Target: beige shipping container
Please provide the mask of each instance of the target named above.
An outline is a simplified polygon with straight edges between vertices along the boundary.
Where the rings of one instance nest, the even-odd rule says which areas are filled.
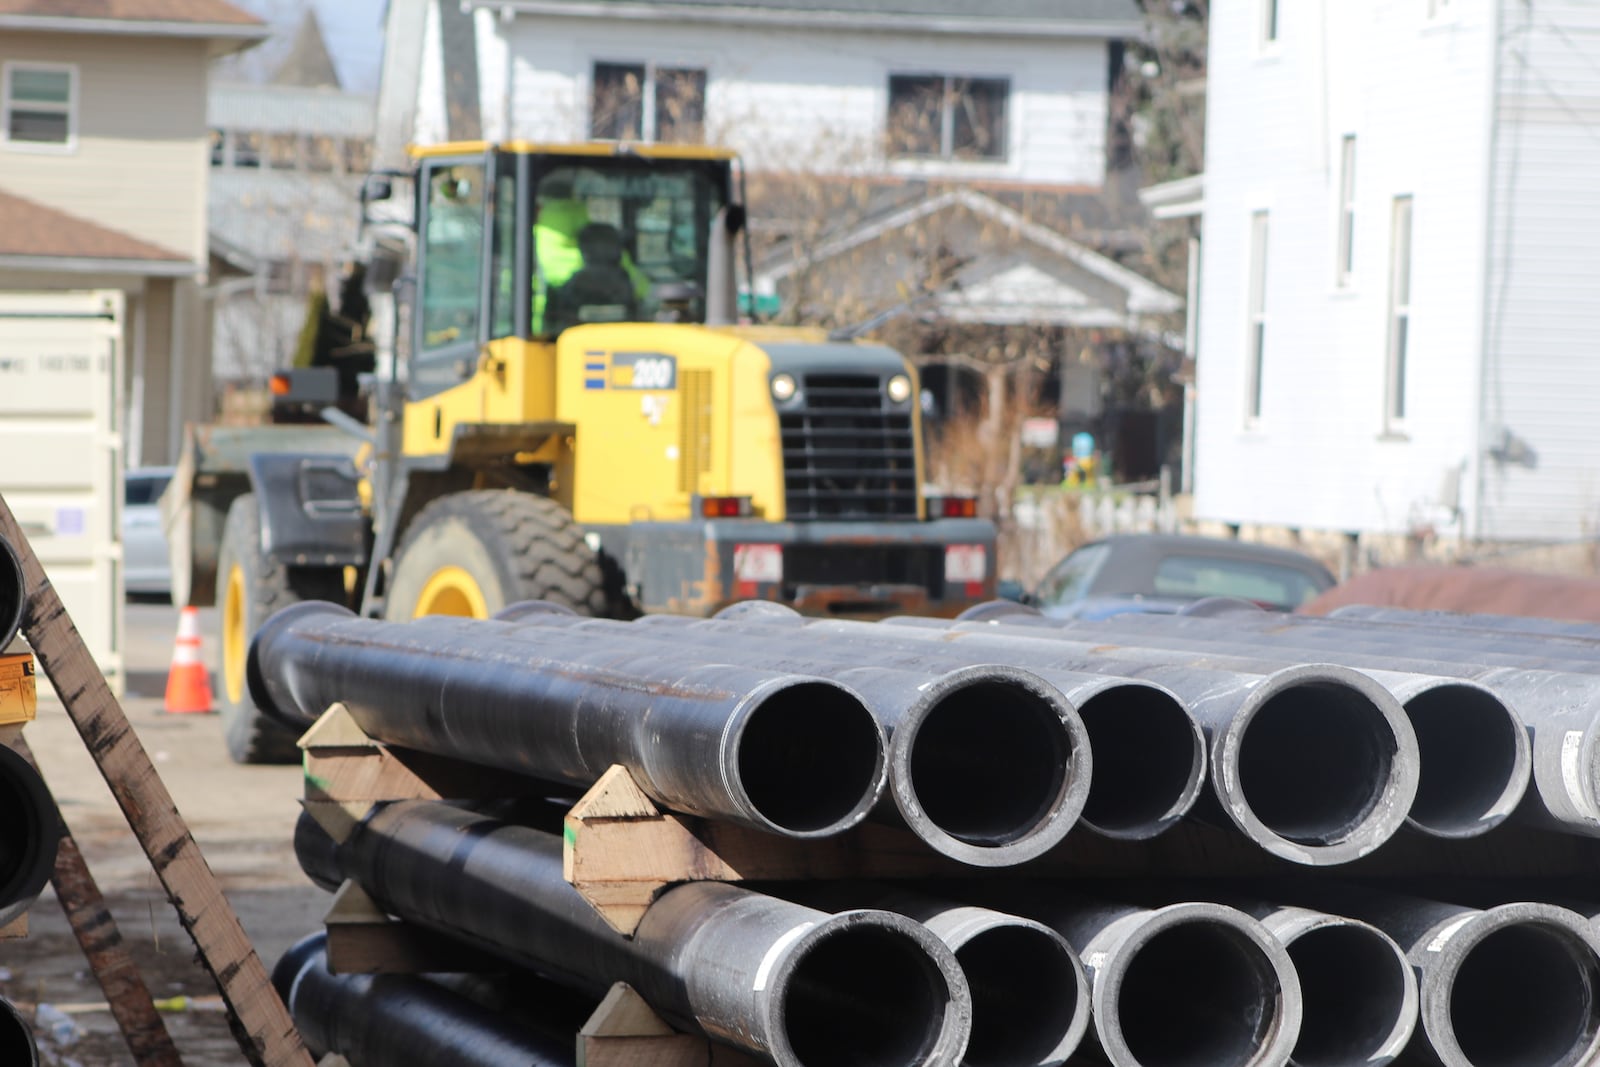
[[[80,633],[119,697],[124,691],[123,635],[124,623],[120,530],[122,491],[122,380],[123,294],[117,290],[86,292],[0,292],[0,491],[33,547]]]

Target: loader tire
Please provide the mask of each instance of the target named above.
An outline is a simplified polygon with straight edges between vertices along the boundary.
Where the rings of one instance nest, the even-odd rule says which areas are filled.
[[[401,621],[427,615],[451,615],[486,618],[512,603],[533,599],[549,600],[583,615],[605,616],[607,601],[600,563],[570,515],[556,501],[512,489],[457,492],[434,500],[417,513],[398,550],[384,607],[386,619]]]
[[[225,522],[218,563],[217,598],[220,631],[216,655],[217,699],[227,753],[234,762],[247,764],[300,762],[296,733],[260,712],[251,699],[245,679],[245,662],[249,644],[264,621],[280,608],[305,600],[345,601],[342,571],[325,568],[291,568],[270,560],[262,551],[259,507],[254,494],[244,494],[234,500]]]

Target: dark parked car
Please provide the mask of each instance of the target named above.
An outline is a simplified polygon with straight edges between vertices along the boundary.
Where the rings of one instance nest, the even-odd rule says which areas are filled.
[[[1133,534],[1111,536],[1079,547],[1052,568],[1026,600],[1047,615],[1064,618],[1101,618],[1122,612],[1176,612],[1185,605],[1209,597],[1236,597],[1273,610],[1291,611],[1335,584],[1334,576],[1319,562],[1294,551],[1241,542],[1183,535]]]

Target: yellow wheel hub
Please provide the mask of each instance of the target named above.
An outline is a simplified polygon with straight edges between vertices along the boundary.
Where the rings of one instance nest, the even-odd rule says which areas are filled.
[[[451,565],[439,569],[428,579],[418,597],[413,616],[418,618],[429,615],[448,615],[484,619],[489,617],[490,613],[484,594],[475,579],[462,567]]]
[[[222,617],[223,669],[225,687],[230,702],[236,706],[244,701],[247,652],[248,650],[244,577],[241,565],[235,564],[227,574]]]

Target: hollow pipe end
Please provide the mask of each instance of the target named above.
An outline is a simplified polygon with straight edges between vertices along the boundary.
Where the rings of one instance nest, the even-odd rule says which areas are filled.
[[[877,910],[852,910],[828,916],[773,946],[756,992],[766,992],[765,1023],[773,1043],[768,1052],[779,1067],[805,1067],[826,1061],[825,1055],[801,1056],[790,1033],[791,1020],[802,1035],[809,1029],[803,1019],[790,1019],[804,990],[813,984],[806,975],[811,968],[849,966],[851,951],[862,951],[861,966],[881,966],[893,954],[901,966],[893,968],[901,987],[876,991],[929,1009],[925,1031],[904,1042],[894,1063],[912,1067],[957,1067],[965,1053],[971,1033],[973,1004],[970,988],[953,951],[924,925],[901,915]],[[901,1012],[896,1021],[903,1026],[915,1024],[914,1012]],[[843,958],[827,959],[829,950],[839,950]]]
[[[1475,912],[1469,911],[1439,925],[1410,952],[1413,958],[1426,964],[1420,967],[1420,1022],[1436,1055],[1446,1067],[1473,1067],[1471,1052],[1462,1045],[1454,1009],[1459,999],[1472,1000],[1471,992],[1461,993],[1462,970],[1490,938],[1524,926],[1559,940],[1572,960],[1587,973],[1576,975],[1571,985],[1542,998],[1546,1003],[1565,1003],[1575,991],[1582,999],[1586,1022],[1579,1026],[1572,1048],[1554,1051],[1548,1066],[1592,1063],[1600,1053],[1600,934],[1589,920],[1574,910],[1543,902],[1514,902]],[[1505,973],[1509,981],[1520,985],[1549,978],[1532,967],[1509,968],[1504,961],[1495,959],[1496,971]],[[1518,1062],[1536,1064],[1540,1062],[1532,1052]],[[1476,1017],[1470,1005],[1463,1019]]]
[[[1035,607],[1014,601],[1000,599],[977,604],[964,610],[955,617],[955,621],[978,621],[982,622],[1008,620],[1020,616],[1038,616],[1043,614]]]
[[[0,745],[0,804],[5,810],[5,825],[0,837],[5,843],[2,851],[6,862],[0,870],[0,925],[10,922],[28,909],[51,878],[58,850],[62,823],[54,798],[39,772],[20,753],[6,745]]]
[[[918,838],[939,853],[973,867],[1008,867],[1034,859],[1058,845],[1076,824],[1088,800],[1093,771],[1092,745],[1082,719],[1061,691],[1032,672],[1007,665],[988,664],[957,668],[920,687],[916,699],[895,720],[888,742],[888,789],[900,817]],[[1006,742],[996,700],[1015,702],[1012,730],[1017,745],[1003,760],[988,754],[986,763],[1006,768],[989,789],[977,788],[960,773],[966,759],[986,760],[981,750],[994,741]],[[973,819],[975,793],[997,806],[988,815]],[[1033,763],[1033,773],[1023,773],[1023,760]],[[1012,794],[1001,795],[1001,782]]]
[[[0,536],[0,651],[9,646],[16,636],[20,628],[27,601],[27,583],[20,559],[14,547],[4,538]]]
[[[1517,712],[1489,688],[1474,681],[1427,679],[1398,691],[1418,739],[1421,764],[1418,792],[1407,819],[1407,826],[1425,835],[1447,839],[1464,839],[1482,835],[1506,820],[1521,805],[1533,779],[1532,744],[1526,727]]]
[[[1234,824],[1264,850],[1288,861],[1307,866],[1332,866],[1351,862],[1376,850],[1396,833],[1408,817],[1419,787],[1420,761],[1417,737],[1398,700],[1384,686],[1360,670],[1332,664],[1305,664],[1274,670],[1251,688],[1223,728],[1216,731],[1212,740],[1212,783],[1222,807]],[[1258,729],[1269,707],[1280,730],[1288,715],[1301,714],[1320,719],[1315,701],[1329,696],[1370,719],[1372,745],[1387,773],[1377,773],[1371,789],[1348,805],[1347,810],[1321,814],[1294,834],[1285,825],[1273,825],[1260,813],[1261,801],[1252,804],[1242,765],[1252,729]],[[1321,756],[1320,746],[1292,737],[1284,747],[1287,753]],[[1298,779],[1282,781],[1280,791],[1305,797],[1317,792]],[[1359,775],[1363,767],[1348,767],[1343,773]]]
[[[1102,1051],[1114,1067],[1143,1067],[1120,1023],[1120,1006],[1125,983],[1140,953],[1162,934],[1187,926],[1197,925],[1221,929],[1247,950],[1247,963],[1263,986],[1276,985],[1276,995],[1263,991],[1262,1000],[1275,1014],[1248,1060],[1249,1064],[1286,1064],[1299,1037],[1303,1016],[1303,1000],[1299,979],[1286,949],[1261,923],[1233,907],[1209,902],[1184,902],[1153,909],[1132,921],[1126,934],[1111,949],[1095,961],[1090,1009]]]
[[[767,622],[785,622],[800,626],[805,618],[791,607],[771,601],[757,600],[748,600],[733,604],[721,609],[711,617],[716,620],[731,621],[741,620]]]
[[[1207,785],[1208,747],[1204,729],[1182,700],[1167,687],[1143,680],[1102,677],[1088,690],[1069,690],[1089,738],[1096,765],[1081,823],[1099,836],[1120,840],[1150,840],[1166,832],[1191,812]],[[1148,788],[1159,767],[1162,781],[1159,793]],[[1059,685],[1045,672],[1046,680]]]
[[[888,743],[886,732],[858,694],[848,686],[832,680],[795,675],[772,676],[748,691],[723,726],[718,755],[721,776],[750,824],[790,838],[818,838],[836,835],[861,823],[881,802],[887,789]]]

